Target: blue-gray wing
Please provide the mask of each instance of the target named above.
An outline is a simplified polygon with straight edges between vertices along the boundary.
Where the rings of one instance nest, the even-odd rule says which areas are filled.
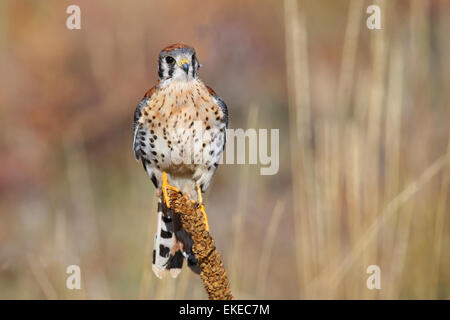
[[[133,152],[136,160],[142,159],[141,158],[146,156],[146,152],[144,151],[145,145],[145,137],[146,133],[142,125],[138,122],[142,116],[143,109],[147,106],[148,102],[151,98],[156,89],[156,85],[146,93],[144,97],[140,102],[137,107],[134,114],[133,131]]]
[[[227,106],[223,100],[223,99],[216,95],[213,97],[216,99],[217,103],[221,109],[224,114],[225,119],[226,128],[228,128],[228,110]]]
[[[221,120],[225,122],[225,126],[227,130],[228,128],[229,115],[227,106],[223,99],[217,95],[213,89],[208,86],[206,86],[209,92],[213,97],[215,100],[217,104],[221,109],[224,115],[223,120]],[[225,132],[223,149],[225,149],[226,139],[226,134]]]

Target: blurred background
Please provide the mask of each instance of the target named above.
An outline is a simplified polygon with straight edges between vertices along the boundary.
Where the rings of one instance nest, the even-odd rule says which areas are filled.
[[[450,164],[450,41],[450,2],[445,0],[345,1],[282,0],[206,1],[5,0],[0,2],[0,299],[206,299],[200,278],[185,268],[178,279],[156,279],[151,270],[151,254],[156,218],[155,189],[140,164],[135,162],[131,148],[133,112],[142,97],[157,81],[157,55],[162,48],[178,41],[195,47],[202,66],[199,76],[227,102],[230,114],[230,128],[253,128],[280,129],[280,169],[277,175],[261,176],[259,165],[221,165],[205,197],[211,230],[230,277],[232,291],[237,299],[450,299],[450,211],[449,198]],[[73,3],[81,7],[81,30],[66,29],[67,7]],[[82,278],[81,290],[66,289],[67,266],[80,265]],[[382,30],[369,30],[366,25],[368,5],[380,5]],[[369,290],[366,285],[368,265],[378,265],[381,270],[381,290]]]

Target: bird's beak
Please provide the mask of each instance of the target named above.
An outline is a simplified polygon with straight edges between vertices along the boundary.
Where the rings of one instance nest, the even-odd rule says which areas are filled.
[[[189,70],[189,61],[187,59],[183,59],[179,62],[179,65],[187,74]]]

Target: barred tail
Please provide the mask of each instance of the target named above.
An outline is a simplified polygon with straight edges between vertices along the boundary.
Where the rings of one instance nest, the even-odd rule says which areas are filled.
[[[153,261],[152,269],[156,276],[161,279],[169,272],[175,278],[180,273],[183,261],[182,255],[178,252],[174,253],[171,252],[176,244],[176,240],[174,232],[173,223],[172,219],[163,213],[162,200],[158,199],[157,226],[157,231],[154,238]],[[169,261],[171,262],[169,267]]]
[[[163,206],[162,198],[158,198],[157,229],[154,240],[153,259],[152,269],[156,276],[161,279],[169,272],[173,278],[176,278],[181,271],[184,258],[186,258],[188,267],[196,273],[200,273],[200,268],[198,266],[197,260],[192,252],[192,247],[193,243],[191,238],[187,232],[181,228],[180,221],[174,215],[172,210]]]

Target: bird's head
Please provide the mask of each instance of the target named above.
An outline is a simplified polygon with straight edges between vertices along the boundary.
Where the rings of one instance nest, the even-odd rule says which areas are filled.
[[[159,66],[158,73],[160,80],[166,80],[170,79],[178,81],[189,81],[198,77],[198,70],[200,65],[196,57],[194,48],[181,44],[173,44],[163,49],[159,55]]]

